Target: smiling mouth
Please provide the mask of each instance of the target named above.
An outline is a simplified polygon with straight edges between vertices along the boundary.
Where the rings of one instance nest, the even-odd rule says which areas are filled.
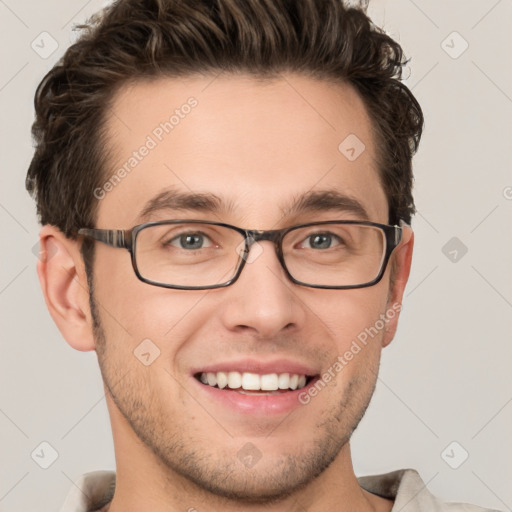
[[[300,374],[283,373],[259,374],[255,373],[230,371],[231,372],[200,372],[194,375],[197,380],[204,385],[219,389],[226,391],[235,391],[244,394],[268,394],[272,395],[285,393],[301,389],[308,385],[317,376],[311,376]]]

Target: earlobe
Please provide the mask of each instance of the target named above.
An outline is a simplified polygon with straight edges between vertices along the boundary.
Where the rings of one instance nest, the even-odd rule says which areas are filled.
[[[387,307],[391,317],[386,327],[386,331],[382,339],[382,346],[385,347],[391,342],[395,335],[397,329],[399,316],[404,292],[410,273],[414,242],[414,234],[410,226],[404,224],[403,229],[402,241],[393,253],[393,257],[395,268],[395,275],[392,286],[389,292]]]
[[[77,241],[67,238],[58,228],[45,224],[40,233],[40,256],[37,266],[37,271],[45,301],[51,316],[68,344],[78,350],[84,351],[95,350],[89,303],[89,291],[85,271]]]

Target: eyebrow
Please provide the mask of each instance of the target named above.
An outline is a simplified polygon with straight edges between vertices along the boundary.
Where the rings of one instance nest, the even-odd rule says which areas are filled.
[[[209,213],[233,213],[238,205],[231,200],[226,200],[215,194],[208,192],[204,193],[198,192],[184,192],[171,188],[167,188],[149,200],[142,209],[138,217],[141,222],[146,222],[156,213],[167,210]],[[285,217],[307,213],[328,212],[350,213],[356,216],[358,220],[369,220],[368,213],[360,201],[353,197],[342,193],[334,189],[308,191],[292,198],[290,202],[280,208],[281,214]]]
[[[152,198],[145,204],[138,217],[142,221],[146,221],[153,215],[163,210],[190,211],[194,211],[208,213],[226,213],[233,212],[235,208],[235,204],[231,201],[225,201],[220,197],[212,193],[204,193],[198,192],[194,193],[182,192],[173,188],[168,188],[163,191]]]
[[[294,198],[289,206],[281,209],[283,216],[290,216],[304,213],[308,213],[330,211],[335,211],[341,213],[352,213],[360,220],[369,220],[369,215],[367,211],[360,201],[353,197],[333,189],[321,190],[310,191]]]

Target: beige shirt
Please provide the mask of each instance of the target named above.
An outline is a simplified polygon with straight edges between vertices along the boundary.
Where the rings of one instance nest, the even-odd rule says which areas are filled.
[[[431,494],[415,469],[403,469],[384,474],[359,477],[358,481],[361,487],[367,491],[395,501],[391,512],[499,512],[494,509],[483,508],[475,505],[456,502],[447,502],[438,498]],[[94,471],[83,475],[71,489],[60,512],[107,512],[115,490],[115,471]]]

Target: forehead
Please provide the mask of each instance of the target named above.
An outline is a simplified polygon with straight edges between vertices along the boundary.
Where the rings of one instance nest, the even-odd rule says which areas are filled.
[[[113,99],[106,125],[111,158],[104,179],[98,213],[98,227],[129,227],[143,220],[140,213],[148,207],[147,203],[170,190],[184,194],[211,194],[221,199],[217,213],[203,211],[199,218],[246,223],[242,227],[266,229],[286,220],[286,213],[304,194],[330,190],[362,205],[370,220],[387,222],[387,201],[378,175],[372,125],[362,101],[352,86],[321,81],[290,74],[267,82],[241,75],[179,77],[132,83],[122,88]],[[177,218],[186,211],[177,209],[174,216],[170,210],[162,218]]]

